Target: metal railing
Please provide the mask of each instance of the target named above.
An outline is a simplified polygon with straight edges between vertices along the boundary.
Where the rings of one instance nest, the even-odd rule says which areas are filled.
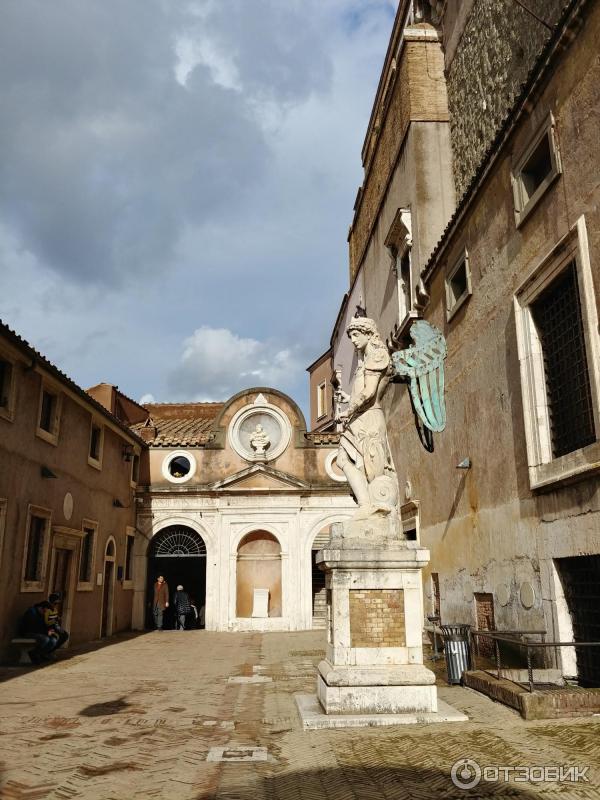
[[[525,648],[528,679],[528,692],[534,692],[533,665],[532,652],[537,648],[590,647],[600,647],[600,641],[590,642],[567,642],[545,641],[546,631],[537,630],[481,631],[470,629],[470,644],[472,668],[476,669],[475,650],[475,637],[488,638],[494,642],[496,669],[496,677],[500,681],[502,666],[501,661],[500,642],[505,642],[520,647]],[[537,642],[528,641],[523,637],[537,635],[541,637],[541,641]]]

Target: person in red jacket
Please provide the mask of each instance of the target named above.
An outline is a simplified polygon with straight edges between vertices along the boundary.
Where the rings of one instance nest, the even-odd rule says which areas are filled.
[[[154,585],[153,611],[156,629],[161,631],[163,628],[163,616],[165,609],[169,607],[169,589],[163,575],[159,575]]]

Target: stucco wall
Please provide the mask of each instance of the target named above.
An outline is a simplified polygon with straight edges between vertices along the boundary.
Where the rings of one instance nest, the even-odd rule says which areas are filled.
[[[95,562],[92,567],[94,585],[91,591],[72,590],[70,618],[71,641],[75,643],[99,638],[102,588],[96,585],[96,573],[102,572],[104,551],[107,539],[112,535],[116,542],[116,566],[124,566],[126,526],[135,526],[135,507],[130,479],[132,463],[124,461],[121,450],[127,439],[105,425],[102,468],[98,470],[88,464],[91,411],[63,391],[58,442],[56,446],[36,436],[42,375],[20,357],[18,351],[9,349],[4,351],[16,357],[15,378],[15,410],[13,422],[0,417],[0,499],[6,499],[4,540],[0,556],[0,604],[3,610],[0,620],[0,654],[7,655],[9,641],[15,634],[20,616],[28,606],[47,597],[52,559],[52,546],[57,537],[56,527],[81,532],[84,518],[98,523]],[[43,592],[21,592],[21,586],[28,508],[30,504],[51,510],[51,533]],[[132,592],[116,580],[113,609],[113,631],[127,629],[131,626]],[[66,534],[73,545],[72,566],[75,584],[79,563],[79,539]],[[65,516],[63,502],[67,492],[73,496],[73,510],[70,519]],[[41,467],[49,469],[56,478],[41,478]],[[113,500],[119,500],[123,508],[114,507]]]

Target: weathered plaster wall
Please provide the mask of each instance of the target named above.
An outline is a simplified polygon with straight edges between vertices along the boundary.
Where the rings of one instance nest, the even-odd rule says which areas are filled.
[[[600,179],[597,169],[590,169],[600,158],[597,112],[600,102],[600,65],[596,56],[600,34],[600,4],[595,3],[577,37],[556,65],[551,79],[536,100],[530,114],[524,118],[451,241],[430,284],[431,301],[425,316],[445,332],[449,349],[446,374],[448,423],[445,433],[435,436],[435,452],[427,454],[418,441],[405,387],[394,387],[386,399],[390,436],[401,488],[410,479],[413,497],[421,501],[421,542],[431,549],[432,559],[428,571],[440,574],[442,617],[448,621],[474,622],[473,592],[493,593],[498,628],[544,628],[556,634],[560,618],[553,559],[600,552],[600,479],[592,472],[575,484],[557,485],[550,491],[534,492],[530,490],[513,303],[514,292],[581,215],[585,216],[597,308],[600,296]],[[554,115],[564,173],[540,201],[524,225],[516,230],[510,177],[513,164],[548,111]],[[444,272],[465,245],[469,251],[473,294],[449,323],[445,317]],[[535,602],[531,609],[525,608],[519,596],[523,581],[534,586]],[[465,456],[472,459],[472,468],[465,472],[455,467]],[[508,589],[508,603],[501,605],[502,586]]]
[[[96,550],[92,571],[94,581],[92,591],[73,590],[71,597],[70,629],[72,643],[97,639],[100,633],[102,587],[96,585],[96,573],[102,572],[104,551],[109,536],[114,536],[116,543],[116,565],[124,566],[126,526],[135,526],[135,507],[130,483],[131,463],[123,460],[122,451],[125,439],[106,426],[104,430],[102,469],[98,470],[87,463],[92,412],[63,392],[58,442],[55,446],[36,436],[42,375],[19,358],[18,352],[12,351],[17,358],[15,373],[16,394],[14,418],[12,422],[0,417],[0,498],[7,500],[3,547],[0,553],[0,605],[3,610],[0,620],[0,655],[8,654],[8,641],[15,635],[20,616],[27,607],[47,597],[56,526],[81,531],[84,518],[99,523]],[[52,529],[43,592],[21,592],[21,586],[28,508],[32,504],[52,511]],[[131,625],[132,592],[116,580],[113,609],[113,631],[129,629]],[[79,543],[75,536],[69,537],[76,546],[71,559],[75,584],[79,565]],[[63,501],[67,492],[73,496],[73,512],[69,520],[64,516]],[[44,479],[40,476],[42,465],[52,471],[57,477]],[[119,509],[112,504],[117,498],[123,507]]]
[[[445,21],[444,34],[453,56],[450,62],[446,61],[448,98],[457,198],[461,197],[491,144],[500,125],[506,116],[550,34],[549,30],[512,0],[476,0],[468,17],[451,4]],[[556,24],[566,0],[528,0],[529,8],[550,25]]]

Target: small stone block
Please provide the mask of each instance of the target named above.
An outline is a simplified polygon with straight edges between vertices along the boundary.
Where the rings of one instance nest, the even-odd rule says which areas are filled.
[[[268,757],[267,749],[264,747],[232,745],[221,747],[211,747],[205,760],[213,762],[248,762],[267,761]]]

